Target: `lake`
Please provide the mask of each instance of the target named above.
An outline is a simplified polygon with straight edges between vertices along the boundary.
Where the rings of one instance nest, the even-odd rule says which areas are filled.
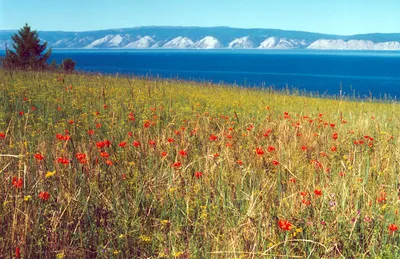
[[[71,58],[77,62],[76,69],[90,72],[130,74],[155,77],[174,78],[207,82],[235,84],[248,87],[261,86],[267,87],[272,86],[278,89],[286,87],[329,95],[337,95],[341,91],[347,95],[383,97],[385,95],[395,98],[400,95],[400,52],[342,51],[285,50],[53,50],[51,58],[59,62],[65,58]],[[0,55],[5,55],[3,50]]]

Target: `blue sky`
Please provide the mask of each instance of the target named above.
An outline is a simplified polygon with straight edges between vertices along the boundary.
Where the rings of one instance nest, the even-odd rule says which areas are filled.
[[[240,0],[122,0],[106,1],[96,0],[0,0],[0,29],[19,29],[26,21],[33,28],[39,30],[52,30],[79,31],[155,25],[164,26],[225,26],[245,28],[268,28],[306,31],[346,35],[362,33],[383,32],[381,33],[400,32],[400,0]]]

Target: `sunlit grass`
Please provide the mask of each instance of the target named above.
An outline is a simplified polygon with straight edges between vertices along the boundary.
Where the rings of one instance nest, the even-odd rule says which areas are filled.
[[[161,80],[133,79],[91,75],[60,75],[48,73],[7,73],[0,70],[0,165],[2,194],[0,200],[0,257],[49,258],[77,258],[81,257],[122,258],[269,258],[281,256],[292,258],[352,258],[371,257],[394,258],[399,255],[398,213],[399,189],[399,104],[392,102],[378,102],[323,99],[292,95],[274,91]]]

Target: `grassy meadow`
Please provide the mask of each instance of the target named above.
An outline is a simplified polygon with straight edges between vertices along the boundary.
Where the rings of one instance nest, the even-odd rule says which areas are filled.
[[[356,101],[313,98],[272,91],[174,81],[120,78],[113,76],[19,72],[10,74],[0,70],[0,258],[291,258],[395,258],[400,256],[399,219],[400,106],[393,102]]]

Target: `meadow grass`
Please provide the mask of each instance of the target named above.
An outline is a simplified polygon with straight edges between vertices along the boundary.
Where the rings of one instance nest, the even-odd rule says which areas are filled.
[[[298,96],[275,91],[162,80],[154,80],[92,75],[18,72],[11,73],[0,70],[0,200],[0,257],[10,258],[319,258],[392,258],[400,256],[398,225],[400,148],[399,144],[400,106],[394,102],[378,102],[323,99]]]

